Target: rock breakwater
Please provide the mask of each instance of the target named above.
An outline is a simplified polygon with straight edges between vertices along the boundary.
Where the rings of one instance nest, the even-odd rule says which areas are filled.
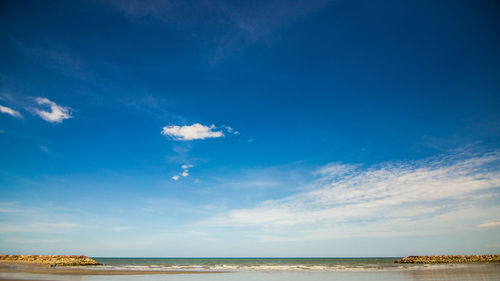
[[[438,263],[466,263],[489,262],[500,262],[500,255],[440,255],[438,256],[411,256],[403,258],[399,260],[395,261],[395,263],[425,263],[429,264]]]
[[[29,263],[49,265],[62,266],[77,266],[96,265],[100,265],[99,263],[92,259],[86,256],[72,255],[0,255],[0,262],[14,262]]]

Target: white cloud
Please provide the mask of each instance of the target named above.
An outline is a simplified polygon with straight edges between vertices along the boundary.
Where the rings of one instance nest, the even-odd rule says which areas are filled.
[[[180,174],[184,177],[190,176],[189,175],[189,169],[193,167],[193,165],[182,165],[181,167],[183,170],[184,171]]]
[[[10,115],[16,118],[23,118],[22,113],[21,115],[18,111],[11,109],[11,108],[0,105],[0,111],[1,113],[5,113]]]
[[[206,126],[199,123],[194,124],[189,126],[167,126],[163,127],[161,134],[168,136],[176,140],[190,140],[210,138],[217,138],[225,136],[222,131],[216,131],[215,125]]]
[[[72,118],[70,111],[71,110],[69,107],[65,107],[58,105],[55,103],[46,98],[38,97],[34,100],[40,105],[45,105],[50,106],[50,112],[39,109],[35,109],[36,114],[37,114],[44,120],[48,122],[60,123],[61,122],[66,119]]]
[[[228,133],[231,134],[237,135],[241,133],[235,130],[231,127],[227,126],[223,126],[221,127],[225,128]]]
[[[183,170],[180,175],[176,175],[172,177],[173,180],[177,180],[181,177],[180,176],[184,177],[188,177],[189,175],[189,169],[193,167],[193,165],[189,165],[185,164],[180,167],[183,169]]]
[[[387,235],[391,233],[409,233],[418,228],[421,233],[432,232],[454,218],[459,218],[458,213],[467,208],[470,212],[463,212],[461,217],[469,216],[470,226],[475,228],[477,220],[489,221],[496,212],[487,211],[481,203],[493,197],[479,195],[497,193],[500,186],[500,173],[499,168],[500,154],[496,152],[473,157],[463,155],[444,157],[437,160],[428,160],[406,163],[386,164],[365,169],[351,165],[329,164],[314,173],[320,177],[311,184],[311,190],[280,199],[264,201],[254,208],[236,209],[213,217],[202,224],[230,227],[247,227],[260,228],[259,234],[268,239],[273,235],[264,235],[267,231],[278,234],[280,239],[287,235],[318,238],[326,238],[346,233],[350,235]],[[500,222],[484,223],[482,227],[496,227]],[[426,222],[418,226],[418,220]],[[283,231],[292,227],[295,231]]]
[[[481,228],[485,228],[500,227],[500,221],[496,221],[492,222],[489,222],[480,224],[479,227]]]

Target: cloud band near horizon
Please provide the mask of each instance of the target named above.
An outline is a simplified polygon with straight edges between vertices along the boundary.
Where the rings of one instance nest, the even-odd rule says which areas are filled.
[[[201,223],[221,227],[251,227],[259,230],[260,237],[266,240],[299,239],[326,239],[344,235],[353,236],[371,236],[381,232],[389,236],[403,234],[431,233],[438,231],[450,223],[446,218],[456,221],[462,218],[471,219],[470,227],[490,227],[497,226],[500,217],[491,211],[485,213],[486,207],[482,203],[498,195],[500,184],[500,153],[493,152],[477,156],[457,155],[406,163],[389,163],[364,169],[357,166],[334,163],[325,166],[314,173],[320,177],[313,182],[308,190],[284,198],[264,201],[252,208],[235,209],[215,216]],[[471,211],[463,216],[459,215],[467,209]]]

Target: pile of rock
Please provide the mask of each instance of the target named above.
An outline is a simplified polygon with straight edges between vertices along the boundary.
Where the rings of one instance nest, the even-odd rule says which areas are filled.
[[[395,263],[463,263],[486,262],[500,262],[500,255],[441,255],[437,256],[411,256],[395,261]]]
[[[0,255],[0,262],[16,262],[31,263],[51,265],[60,266],[72,266],[95,265],[99,265],[99,263],[92,259],[86,256],[68,255]]]

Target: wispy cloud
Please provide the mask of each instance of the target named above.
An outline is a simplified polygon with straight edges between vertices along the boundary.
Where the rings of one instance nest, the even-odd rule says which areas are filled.
[[[20,205],[16,202],[8,202],[0,201],[0,233],[62,233],[71,232],[79,228],[82,224],[75,222],[75,220],[64,218],[64,215],[61,215],[61,209],[57,210],[56,214],[54,214],[46,208],[38,207],[29,207]]]
[[[30,59],[34,63],[38,64],[44,68],[55,71],[61,74],[83,80],[88,79],[92,74],[90,67],[80,55],[69,48],[58,43],[49,41],[44,43],[37,41],[38,42],[22,41],[17,39],[11,38],[7,43],[13,44],[14,48]]]
[[[113,226],[113,231],[119,232],[126,231],[131,229],[131,227],[127,226],[115,226],[114,228]]]
[[[209,60],[214,63],[243,49],[257,42],[271,42],[277,30],[293,23],[300,18],[312,13],[327,4],[327,0],[304,1],[300,0],[282,1],[266,1],[258,3],[237,2],[224,3],[217,1],[174,2],[157,0],[135,1],[116,1],[112,0],[108,2],[127,17],[134,20],[139,20],[146,17],[152,18],[182,30],[189,29],[196,26],[206,30],[205,34],[211,34],[202,40],[204,49],[208,44],[209,50]]]
[[[184,177],[190,176],[189,175],[189,169],[193,167],[193,165],[182,165],[181,167],[183,170],[184,171],[180,174]]]
[[[189,169],[193,167],[193,165],[188,165],[186,164],[181,166],[182,170],[182,172],[180,174],[176,175],[173,176],[172,179],[177,181],[178,180],[179,180],[181,176],[184,177],[188,177],[189,175]]]
[[[216,129],[215,125],[206,126],[199,123],[196,123],[192,125],[180,126],[167,126],[163,127],[161,134],[169,137],[175,140],[184,140],[182,141],[191,140],[211,138],[217,138],[225,136],[222,131]]]
[[[41,222],[34,222],[32,223],[24,224],[18,223],[0,223],[0,233],[18,232],[19,233],[62,233],[71,232],[80,227],[80,224],[71,222],[59,222],[55,223]]]
[[[318,169],[315,173],[319,178],[314,181],[310,190],[277,200],[264,201],[254,208],[236,209],[216,216],[203,223],[226,227],[251,227],[261,229],[260,234],[268,240],[271,236],[266,236],[266,231],[280,233],[278,239],[285,233],[284,229],[294,229],[291,239],[313,237],[325,239],[336,235],[340,232],[347,232],[351,235],[371,235],[378,233],[389,235],[399,232],[408,233],[418,220],[446,220],[448,213],[455,216],[466,207],[472,210],[467,216],[473,216],[473,221],[482,220],[491,220],[491,211],[487,211],[480,203],[492,197],[477,196],[486,193],[495,193],[500,186],[499,153],[495,152],[477,156],[457,155],[406,163],[390,163],[364,169],[354,165],[331,164]],[[483,227],[496,226],[497,222],[483,224]],[[431,232],[436,229],[420,229],[424,232]]]
[[[489,222],[480,224],[479,227],[481,228],[485,228],[500,227],[500,221],[496,221],[492,222]]]
[[[40,150],[46,153],[49,153],[50,152],[48,147],[45,145],[39,145]]]
[[[225,129],[226,129],[227,133],[237,135],[241,134],[240,133],[240,132],[235,130],[231,127],[227,126],[223,125],[225,126],[221,126]]]
[[[22,114],[21,114],[17,111],[5,106],[0,105],[0,112],[3,113],[8,114],[16,118],[20,118],[19,119],[23,118]]]
[[[51,111],[47,111],[39,109],[34,109],[36,114],[37,114],[44,120],[48,122],[56,123],[60,123],[66,119],[72,118],[70,111],[72,110],[68,107],[60,106],[46,98],[38,97],[35,100],[39,106],[49,106]]]

